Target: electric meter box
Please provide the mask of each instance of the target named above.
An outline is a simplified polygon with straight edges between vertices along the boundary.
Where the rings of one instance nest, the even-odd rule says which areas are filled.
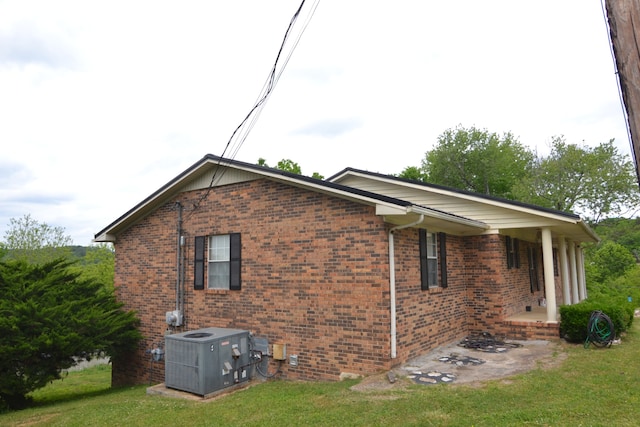
[[[221,328],[206,328],[165,336],[165,383],[166,387],[188,392],[203,396],[244,381],[249,379],[250,354],[249,349],[249,331]]]

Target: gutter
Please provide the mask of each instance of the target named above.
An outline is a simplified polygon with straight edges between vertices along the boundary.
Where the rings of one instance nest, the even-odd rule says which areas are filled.
[[[481,221],[460,216],[449,213],[414,205],[409,208],[408,211],[414,213],[423,215],[435,219],[446,221],[452,223],[458,224],[463,226],[475,228],[479,230],[488,230],[490,226]]]
[[[395,359],[397,355],[396,303],[395,264],[394,241],[393,233],[398,230],[415,226],[423,222],[424,220],[424,214],[421,214],[417,221],[404,225],[394,227],[389,230],[389,267],[390,271],[389,275],[390,279],[390,325],[391,355],[391,359]]]

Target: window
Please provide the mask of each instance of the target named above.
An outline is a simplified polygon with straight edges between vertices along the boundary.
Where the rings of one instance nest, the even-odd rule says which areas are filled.
[[[508,269],[515,268],[520,268],[519,239],[511,238],[510,236],[506,236],[506,251],[507,267]]]
[[[438,287],[438,266],[440,265],[440,284],[443,288],[447,286],[446,252],[446,237],[445,233],[430,233],[423,229],[419,229],[419,236],[420,261],[421,277],[421,289],[425,290],[432,288]],[[440,256],[440,264],[438,262],[438,256]]]
[[[224,235],[214,235],[207,238],[204,236],[195,237],[194,289],[201,290],[205,288],[205,275],[206,277],[206,287],[209,289],[241,290],[240,271],[240,256],[241,246],[239,233],[233,233]],[[205,249],[205,240],[207,244],[207,249]]]
[[[209,236],[208,257],[208,274],[207,287],[210,289],[229,289],[230,265],[230,243],[229,235]]]

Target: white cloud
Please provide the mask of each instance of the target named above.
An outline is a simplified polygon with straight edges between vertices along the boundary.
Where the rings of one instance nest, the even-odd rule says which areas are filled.
[[[250,110],[265,82],[298,0],[229,2],[123,1],[100,2],[3,0],[0,4],[0,136],[3,146],[1,181],[10,183],[0,191],[0,237],[12,217],[30,213],[34,219],[66,228],[77,244],[87,244],[96,233],[205,154],[221,154],[234,129]],[[398,173],[407,166],[418,165],[439,134],[457,125],[485,127],[494,132],[512,131],[523,143],[543,151],[553,135],[564,134],[568,141],[594,145],[614,137],[625,152],[629,152],[606,29],[599,0],[580,0],[523,2],[458,0],[447,2],[426,2],[415,0],[338,2],[325,0],[320,3],[263,112],[236,158],[252,163],[263,157],[272,165],[285,158],[298,162],[305,174],[316,172],[329,176],[349,166],[385,173]]]

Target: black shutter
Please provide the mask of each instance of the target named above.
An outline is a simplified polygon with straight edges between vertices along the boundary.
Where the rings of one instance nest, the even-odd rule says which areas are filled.
[[[507,268],[510,269],[513,267],[513,259],[511,250],[512,248],[511,242],[511,238],[510,236],[506,236],[506,252]]]
[[[195,239],[194,262],[194,290],[204,290],[205,261],[206,257],[205,256],[205,236],[196,236]]]
[[[514,260],[513,265],[514,263],[515,268],[520,268],[520,262],[519,243],[519,239],[514,239],[513,241],[514,255]]]
[[[535,280],[536,288],[539,292],[541,290],[540,286],[538,262],[538,252],[535,248],[533,251],[534,264],[535,268]]]
[[[429,290],[428,279],[428,273],[427,250],[427,231],[424,229],[419,229],[419,255],[421,283],[421,290]]]
[[[443,232],[438,233],[440,265],[441,275],[441,285],[444,289],[448,286],[447,281],[447,272],[446,249],[446,234]]]
[[[230,279],[229,290],[241,290],[241,242],[240,233],[231,233],[230,236]]]
[[[540,288],[538,277],[537,254],[537,252],[535,248],[528,247],[529,270],[530,282],[530,290],[533,294],[537,289],[539,292]]]

